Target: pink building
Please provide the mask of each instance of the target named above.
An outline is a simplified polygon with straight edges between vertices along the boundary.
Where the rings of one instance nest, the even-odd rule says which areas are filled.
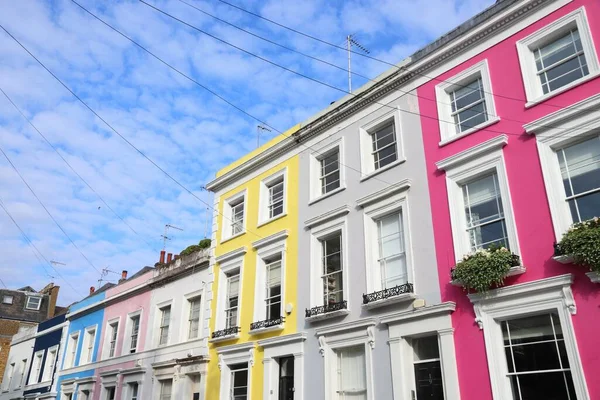
[[[600,277],[570,263],[565,257],[554,257],[553,245],[573,223],[600,215],[600,87],[598,55],[600,51],[600,2],[596,0],[573,0],[521,1],[504,0],[434,43],[410,70],[422,72],[417,90],[428,173],[442,300],[456,302],[456,311],[452,314],[461,400],[600,399],[600,335]],[[520,256],[521,265],[512,268],[503,288],[491,290],[487,295],[467,294],[462,288],[450,283],[451,270],[464,255],[492,244],[501,244]]]

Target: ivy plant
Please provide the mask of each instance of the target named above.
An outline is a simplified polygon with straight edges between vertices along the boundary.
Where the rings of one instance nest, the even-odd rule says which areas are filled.
[[[563,236],[561,240],[558,244],[558,249],[564,254],[572,256],[574,264],[583,266],[595,272],[600,272],[600,218],[596,217],[589,220],[573,224]]]
[[[491,247],[487,249],[482,249],[464,256],[452,271],[452,279],[460,283],[466,291],[485,292],[495,286],[502,286],[505,278],[511,267],[520,265],[520,258],[505,247]]]

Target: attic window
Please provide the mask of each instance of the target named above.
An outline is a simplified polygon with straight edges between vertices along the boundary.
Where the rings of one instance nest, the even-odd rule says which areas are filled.
[[[41,297],[29,296],[27,298],[26,307],[24,308],[31,310],[38,310],[40,309],[41,301]]]
[[[2,303],[5,304],[13,304],[13,296],[9,295],[4,295],[3,298]]]

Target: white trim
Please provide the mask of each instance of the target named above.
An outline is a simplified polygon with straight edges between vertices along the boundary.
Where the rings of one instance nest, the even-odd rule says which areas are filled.
[[[215,298],[217,302],[216,308],[217,312],[215,319],[215,331],[225,329],[226,323],[224,314],[227,307],[227,285],[229,275],[233,275],[237,272],[239,276],[239,284],[237,318],[236,326],[240,326],[241,313],[243,305],[242,301],[244,277],[243,273],[244,269],[244,262],[246,251],[246,247],[229,252],[217,258],[219,265],[217,271],[219,281]],[[236,334],[210,339],[209,342],[217,342],[239,337],[239,333]]]
[[[577,103],[568,108],[559,110],[523,126],[527,133],[535,134],[546,191],[550,208],[556,241],[558,242],[573,223],[571,213],[568,205],[557,155],[556,151],[587,138],[599,135],[597,131],[600,127],[600,94],[596,94]]]
[[[96,361],[93,357],[96,346],[96,342],[98,338],[98,324],[86,327],[83,334],[84,336],[81,349],[80,356],[79,365],[84,365],[93,363]],[[94,332],[93,343],[91,343],[91,349],[89,341],[90,343],[91,335],[92,330]],[[90,361],[86,361],[89,355]]]
[[[235,194],[230,196],[223,200],[223,208],[221,218],[221,244],[229,240],[242,235],[246,232],[247,221],[248,217],[247,208],[248,207],[247,190],[243,189]],[[231,230],[232,224],[232,203],[237,203],[241,200],[243,204],[243,224],[241,232],[233,234]]]
[[[293,334],[265,339],[257,342],[258,346],[263,347],[263,400],[278,400],[279,390],[278,380],[279,376],[278,359],[287,356],[294,356],[294,400],[304,400],[304,342],[307,338],[306,333],[302,332]]]
[[[378,202],[384,200],[390,196],[404,191],[408,191],[411,186],[411,179],[404,179],[399,182],[392,185],[387,186],[379,191],[369,194],[356,200],[356,204],[360,207],[364,207],[373,203]]]
[[[373,177],[391,169],[405,162],[407,160],[403,159],[401,160],[397,160],[387,165],[369,173],[361,176],[360,181],[361,182],[363,182]]]
[[[476,321],[483,330],[491,382],[493,398],[497,400],[512,399],[511,386],[506,375],[507,367],[503,346],[502,334],[500,324],[502,320],[553,311],[557,312],[561,325],[577,399],[582,400],[590,400],[577,345],[572,319],[572,315],[576,314],[576,307],[571,287],[573,276],[568,274],[509,286],[489,291],[485,294],[473,294],[467,295],[473,304],[476,317]]]
[[[319,225],[323,224],[328,221],[334,219],[344,216],[350,212],[350,208],[347,204],[312,218],[304,222],[305,228],[309,229]]]
[[[287,230],[265,238],[266,242],[259,247],[256,256],[254,305],[253,322],[261,321],[266,319],[266,305],[265,301],[266,287],[266,259],[279,255],[280,259],[280,316],[284,317],[284,310],[286,289],[285,280],[286,275],[287,237]],[[283,329],[283,323],[278,325],[267,328],[256,329],[249,332],[252,334],[256,334]]]
[[[263,247],[271,244],[275,242],[278,242],[284,240],[288,237],[289,233],[287,229],[282,231],[281,231],[268,236],[258,240],[254,242],[252,242],[252,248],[256,250],[257,250]]]
[[[43,296],[39,295],[36,295],[28,294],[26,300],[25,305],[25,309],[28,310],[33,310],[37,311],[40,310],[41,304],[43,300]],[[29,307],[29,300],[31,299],[34,298],[39,299],[39,303],[38,303],[37,307]]]
[[[244,246],[226,253],[222,255],[215,258],[215,262],[221,264],[228,262],[232,259],[234,258],[238,258],[242,257],[246,254],[247,250],[245,246]]]
[[[58,361],[59,357],[59,344],[52,346],[47,349],[46,357],[42,374],[42,382],[47,382],[52,380],[54,376],[56,365]],[[48,357],[53,351],[55,355],[54,363],[48,363]]]
[[[229,366],[237,364],[248,364],[247,389],[248,397],[250,397],[252,392],[252,373],[254,362],[255,342],[247,343],[224,346],[217,349],[218,359],[218,367],[221,371],[220,376],[220,391],[219,400],[230,400],[230,389],[231,385],[230,376],[231,371]]]
[[[103,360],[106,359],[113,358],[119,355],[117,352],[118,346],[117,346],[119,334],[119,331],[121,327],[121,316],[120,316],[107,320],[104,330],[105,331],[104,336],[103,350],[103,354],[100,355],[99,359]],[[115,343],[115,348],[114,353],[112,357],[110,357],[110,345],[112,330],[110,326],[117,323],[117,337]]]
[[[600,70],[597,56],[592,36],[589,29],[585,7],[583,6],[559,18],[547,25],[517,42],[516,44],[526,95],[528,101],[525,107],[530,107],[558,94],[570,89],[575,86],[594,78],[599,74]],[[590,74],[558,89],[544,94],[537,73],[533,51],[534,48],[544,45],[560,36],[574,27],[577,27],[588,68]]]
[[[338,193],[346,188],[345,173],[345,168],[342,166],[345,165],[344,156],[344,138],[342,137],[316,150],[312,151],[309,155],[309,174],[310,178],[309,199],[309,205],[313,204],[319,201]],[[339,187],[326,193],[322,193],[321,181],[321,163],[322,159],[334,152],[337,147],[338,157]]]
[[[358,320],[340,323],[334,325],[315,328],[315,335],[319,336],[326,335],[338,334],[342,334],[347,331],[352,330],[364,328],[377,325],[377,320],[374,318],[364,318]]]
[[[484,59],[441,83],[435,86],[439,124],[441,137],[439,147],[473,133],[500,120],[496,113],[493,91],[489,70],[488,61]],[[453,120],[451,105],[451,93],[477,78],[481,78],[485,105],[487,117],[486,121],[480,124],[462,132],[457,132],[457,127]]]
[[[138,310],[128,313],[126,318],[124,334],[123,338],[121,351],[120,355],[122,356],[126,355],[133,354],[140,352],[139,346],[141,333],[142,313],[143,309],[138,309]],[[133,353],[131,351],[131,337],[133,332],[132,327],[133,329],[132,319],[139,316],[139,320],[138,335],[136,345],[136,351]],[[115,349],[115,357],[117,356]],[[153,329],[148,327],[147,329]]]
[[[288,180],[287,167],[285,167],[261,180],[259,186],[259,195],[258,226],[261,226],[273,221],[286,215],[288,209],[287,205],[288,199],[287,193],[288,185]],[[269,185],[270,185],[281,178],[283,185],[283,208],[282,213],[272,217],[268,217],[269,193]]]
[[[590,272],[586,273],[586,275],[590,280],[593,283],[600,283],[600,273],[598,272]]]
[[[508,136],[504,134],[498,136],[476,145],[470,148],[453,155],[437,162],[436,163],[436,167],[440,170],[448,171],[448,170],[456,167],[459,165],[478,158],[489,153],[502,149],[504,146],[508,144]]]

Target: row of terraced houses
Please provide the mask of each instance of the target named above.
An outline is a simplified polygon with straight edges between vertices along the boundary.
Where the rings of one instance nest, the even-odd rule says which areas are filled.
[[[70,307],[68,313],[39,325],[36,332],[14,337],[0,399],[121,400],[147,399],[266,400],[589,400],[600,399],[600,350],[599,344],[600,274],[572,263],[572,258],[555,252],[555,245],[574,223],[600,217],[600,3],[596,0],[499,0],[491,7],[420,50],[369,83],[218,172],[207,188],[214,193],[212,248],[181,257],[161,254],[159,262],[114,285],[106,285]],[[458,262],[471,253],[498,245],[516,255],[503,284],[481,293],[465,290],[451,272]],[[43,346],[36,343],[53,332],[61,332]]]

